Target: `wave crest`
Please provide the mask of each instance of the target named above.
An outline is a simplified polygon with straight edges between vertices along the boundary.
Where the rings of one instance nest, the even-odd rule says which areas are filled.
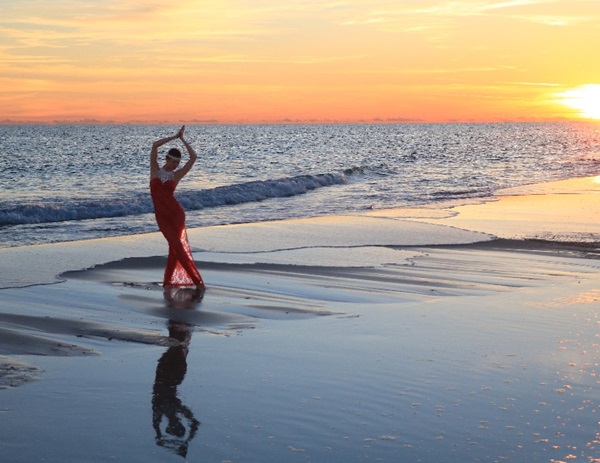
[[[182,191],[177,193],[177,198],[185,209],[190,211],[224,206],[263,201],[268,199],[297,196],[319,188],[344,184],[348,182],[348,177],[362,172],[362,168],[351,168],[341,172],[298,176],[260,181],[254,181],[196,191]],[[122,199],[109,198],[104,200],[90,199],[83,200],[51,201],[44,203],[22,205],[0,208],[0,226],[26,224],[36,224],[67,221],[119,217],[142,214],[153,213],[153,207],[149,194]]]

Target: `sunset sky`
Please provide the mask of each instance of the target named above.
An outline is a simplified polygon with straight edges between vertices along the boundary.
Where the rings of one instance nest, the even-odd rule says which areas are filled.
[[[219,122],[436,121],[540,121],[600,117],[600,0],[244,0],[2,0],[0,19],[0,121],[44,122],[97,120],[104,122]]]

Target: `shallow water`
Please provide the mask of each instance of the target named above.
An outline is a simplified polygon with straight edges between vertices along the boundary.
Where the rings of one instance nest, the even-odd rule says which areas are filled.
[[[2,353],[20,362],[22,373],[39,380],[2,392],[0,444],[12,462],[141,461],[217,461],[317,461],[350,462],[377,461],[566,461],[571,454],[590,462],[598,453],[597,335],[598,264],[594,261],[488,250],[416,248],[410,264],[401,260],[374,268],[304,267],[276,264],[214,264],[204,267],[206,280],[214,281],[200,302],[183,308],[165,300],[156,282],[162,259],[135,259],[65,274],[65,283],[2,290],[1,325],[27,342],[15,345],[0,337]]]
[[[178,346],[138,344],[92,337],[70,338],[103,353],[92,357],[19,356],[45,371],[36,371],[39,381],[3,392],[1,446],[12,462],[157,461],[190,461],[330,461],[335,462],[394,461],[566,461],[571,454],[587,461],[597,455],[597,355],[595,314],[591,281],[579,285],[566,309],[564,298],[572,283],[566,280],[552,288],[530,289],[535,306],[514,291],[494,296],[428,298],[418,302],[382,303],[330,303],[326,306],[335,314],[324,317],[278,319],[258,318],[244,328],[198,320],[197,325],[182,327],[189,343],[186,355],[177,355]],[[158,313],[151,306],[161,304],[160,293],[145,288],[75,280],[58,285],[8,291],[55,300],[54,291],[73,295],[62,299],[62,313],[93,320],[109,318],[116,327],[143,327],[167,336],[168,312]],[[177,377],[182,381],[169,393],[156,385]],[[146,297],[146,310],[124,295]],[[166,354],[172,357],[166,372],[158,366]],[[179,424],[167,432],[168,414]],[[207,295],[206,308],[217,302]],[[153,418],[159,418],[159,440]],[[249,301],[241,296],[240,307]]]
[[[199,153],[199,160],[193,171],[178,187],[178,197],[186,210],[189,227],[337,214],[402,206],[434,205],[443,201],[487,197],[499,188],[571,177],[597,175],[600,157],[600,125],[589,123],[506,124],[456,124],[193,126],[188,129],[190,139]],[[0,196],[0,247],[142,233],[156,230],[148,188],[148,158],[150,143],[175,131],[176,127],[160,126],[0,126],[0,161],[3,166]]]

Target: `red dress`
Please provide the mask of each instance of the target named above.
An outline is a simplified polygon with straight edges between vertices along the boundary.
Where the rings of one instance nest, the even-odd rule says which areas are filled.
[[[154,206],[156,220],[159,228],[169,243],[169,253],[162,286],[189,286],[196,285],[200,288],[204,288],[203,280],[194,262],[188,240],[185,224],[185,212],[174,196],[174,192],[177,184],[172,180],[172,173],[167,173],[161,169],[160,176],[151,179],[150,188]],[[171,177],[164,182],[165,178]]]

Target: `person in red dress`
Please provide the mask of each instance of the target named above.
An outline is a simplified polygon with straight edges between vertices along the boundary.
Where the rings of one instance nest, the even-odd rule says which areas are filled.
[[[197,158],[196,152],[184,138],[185,126],[182,126],[180,130],[173,136],[161,139],[152,144],[150,159],[150,190],[153,201],[156,220],[160,230],[168,242],[169,246],[168,259],[164,275],[163,286],[165,292],[184,286],[195,286],[196,291],[205,291],[205,286],[201,276],[195,264],[189,244],[185,224],[185,212],[175,197],[174,192],[178,183],[191,169]],[[167,153],[164,165],[160,168],[158,160],[158,150],[162,145],[178,139],[183,143],[189,155],[189,159],[182,167],[178,169],[181,159],[181,151],[176,148],[171,148]]]

